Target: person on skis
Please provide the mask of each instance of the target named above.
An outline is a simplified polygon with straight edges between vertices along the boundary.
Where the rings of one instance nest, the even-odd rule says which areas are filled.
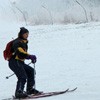
[[[31,94],[38,94],[41,92],[37,90],[34,87],[35,83],[35,79],[33,78],[35,78],[34,73],[35,73],[34,68],[33,68],[26,64],[24,62],[25,59],[31,59],[32,63],[36,63],[37,59],[35,55],[32,55],[27,52],[28,48],[28,42],[27,37],[28,39],[29,32],[26,28],[22,27],[21,26],[19,33],[18,32],[18,37],[13,41],[12,48],[11,48],[13,52],[13,54],[11,58],[9,60],[9,67],[15,74],[18,80],[17,83],[15,93],[15,98],[24,98]],[[26,82],[27,82],[26,91],[25,93],[24,91],[24,87]]]

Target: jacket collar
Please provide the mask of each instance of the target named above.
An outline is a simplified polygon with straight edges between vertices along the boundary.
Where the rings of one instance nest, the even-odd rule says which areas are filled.
[[[26,43],[28,43],[28,40],[26,39],[18,38],[21,42]]]

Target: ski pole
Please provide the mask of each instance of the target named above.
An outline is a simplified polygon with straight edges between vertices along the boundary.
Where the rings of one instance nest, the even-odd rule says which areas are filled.
[[[6,79],[9,79],[12,75],[13,77],[14,73],[8,76],[6,76]]]
[[[14,73],[8,76],[6,76],[6,79],[8,79],[14,75],[16,74]],[[31,62],[27,65],[29,65],[33,62]]]
[[[36,90],[36,72],[35,67],[35,63],[33,64],[34,70],[34,80],[35,82],[34,87]]]

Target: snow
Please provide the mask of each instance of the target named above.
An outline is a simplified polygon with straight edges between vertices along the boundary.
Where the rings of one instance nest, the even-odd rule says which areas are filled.
[[[80,24],[59,25],[51,25],[31,26],[26,26],[26,28],[28,28],[30,32],[29,37],[29,53],[34,54],[37,56],[36,71],[37,72],[36,77],[36,86],[39,90],[47,92],[48,91],[54,91],[63,90],[69,88],[71,89],[75,87],[79,87],[78,88],[75,92],[52,97],[44,98],[40,99],[43,100],[99,100],[100,98],[100,86],[99,88],[100,80],[100,50],[100,24],[98,21],[97,23],[93,22],[92,23]],[[8,66],[8,62],[4,60],[2,53],[5,47],[6,43],[12,39],[12,38],[16,38],[19,31],[19,27],[24,26],[23,24],[13,23],[3,23],[3,21],[0,25],[1,29],[0,30],[0,43],[1,41],[0,48],[1,46],[0,53],[1,51],[0,56],[1,57],[0,64],[1,64],[0,69],[0,99],[2,99],[12,97],[13,94],[14,96],[14,92],[17,80],[15,76],[13,76],[7,80],[5,77],[13,73],[9,68]],[[30,61],[26,61],[27,65]],[[33,67],[33,64],[29,65]]]
[[[1,1],[0,6],[0,19],[8,21],[8,20],[10,21],[23,22],[29,25],[34,25],[56,24],[62,24],[75,23],[79,23],[95,21],[100,21],[100,4],[100,0],[0,0]],[[85,9],[86,10],[86,14],[85,13],[84,9]],[[80,2],[81,6],[79,4]],[[84,8],[83,10],[83,6]],[[76,2],[77,1],[79,2]],[[87,17],[86,15],[87,14]]]

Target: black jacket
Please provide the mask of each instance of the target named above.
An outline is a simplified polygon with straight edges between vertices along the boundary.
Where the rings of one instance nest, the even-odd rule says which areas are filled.
[[[24,61],[25,59],[29,54],[27,53],[28,47],[27,43],[29,42],[27,40],[23,40],[23,39],[18,38],[13,41],[12,49],[14,53],[13,57],[18,60]]]

